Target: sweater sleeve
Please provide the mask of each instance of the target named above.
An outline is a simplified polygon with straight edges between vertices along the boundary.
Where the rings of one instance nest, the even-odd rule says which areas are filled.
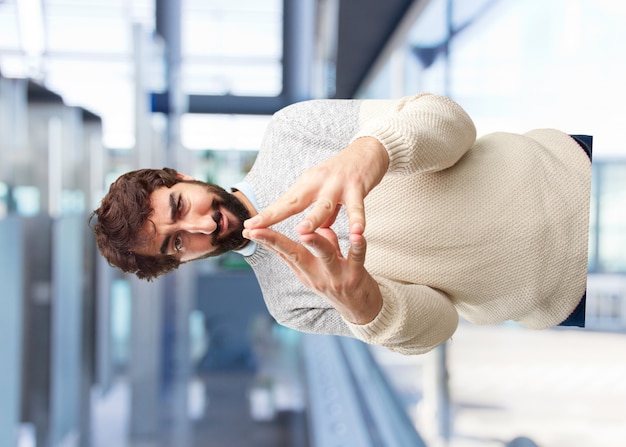
[[[389,173],[407,174],[443,170],[455,164],[472,146],[476,138],[476,130],[473,122],[467,113],[455,102],[448,98],[425,93],[392,101],[364,101],[361,107],[359,129],[354,139],[367,136],[377,138],[389,153]]]
[[[382,345],[391,350],[407,355],[423,354],[448,340],[456,330],[458,323],[458,314],[452,303],[444,293],[423,285],[407,284],[400,284],[390,280],[377,278],[383,298],[383,307],[375,319],[370,323],[363,325],[354,324],[344,320],[348,327],[356,338],[370,344]]]

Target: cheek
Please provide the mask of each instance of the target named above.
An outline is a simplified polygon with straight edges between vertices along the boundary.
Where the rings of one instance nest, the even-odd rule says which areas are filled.
[[[181,259],[184,262],[202,257],[214,250],[211,236],[207,235],[193,234],[188,238],[187,247]]]

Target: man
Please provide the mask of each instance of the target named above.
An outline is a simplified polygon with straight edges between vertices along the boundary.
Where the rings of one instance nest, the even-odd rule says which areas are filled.
[[[100,250],[111,264],[148,279],[170,271],[181,263],[231,250],[239,251],[255,271],[269,310],[279,323],[302,331],[352,336],[406,354],[421,354],[448,340],[456,330],[459,314],[474,324],[487,324],[513,320],[531,328],[545,328],[560,324],[585,302],[588,226],[591,165],[586,145],[565,133],[549,129],[535,130],[522,135],[499,132],[477,139],[473,122],[460,106],[448,98],[426,94],[395,100],[313,100],[289,106],[273,116],[253,168],[232,193],[195,181],[172,170],[141,170],[118,178],[94,215],[98,218],[94,228]]]

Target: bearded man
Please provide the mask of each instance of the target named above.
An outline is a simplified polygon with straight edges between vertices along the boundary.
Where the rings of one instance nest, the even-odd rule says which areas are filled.
[[[274,114],[251,172],[229,192],[168,169],[135,171],[119,177],[93,215],[98,248],[111,264],[145,279],[152,279],[185,263],[231,250],[241,253],[254,270],[270,313],[282,324],[300,331],[350,336],[406,354],[422,354],[447,341],[456,330],[459,315],[476,324],[492,324],[512,320],[536,330],[562,324],[584,326],[591,167],[591,139],[552,129],[536,129],[523,134],[496,132],[477,138],[474,123],[460,105],[448,98],[424,93],[396,100],[313,100],[292,105]]]

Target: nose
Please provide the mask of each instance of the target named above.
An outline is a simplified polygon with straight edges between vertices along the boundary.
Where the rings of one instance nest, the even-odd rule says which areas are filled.
[[[197,215],[187,216],[181,224],[181,229],[189,233],[194,234],[202,234],[209,235],[213,233],[217,228],[217,224],[211,215],[207,214],[208,215]]]

